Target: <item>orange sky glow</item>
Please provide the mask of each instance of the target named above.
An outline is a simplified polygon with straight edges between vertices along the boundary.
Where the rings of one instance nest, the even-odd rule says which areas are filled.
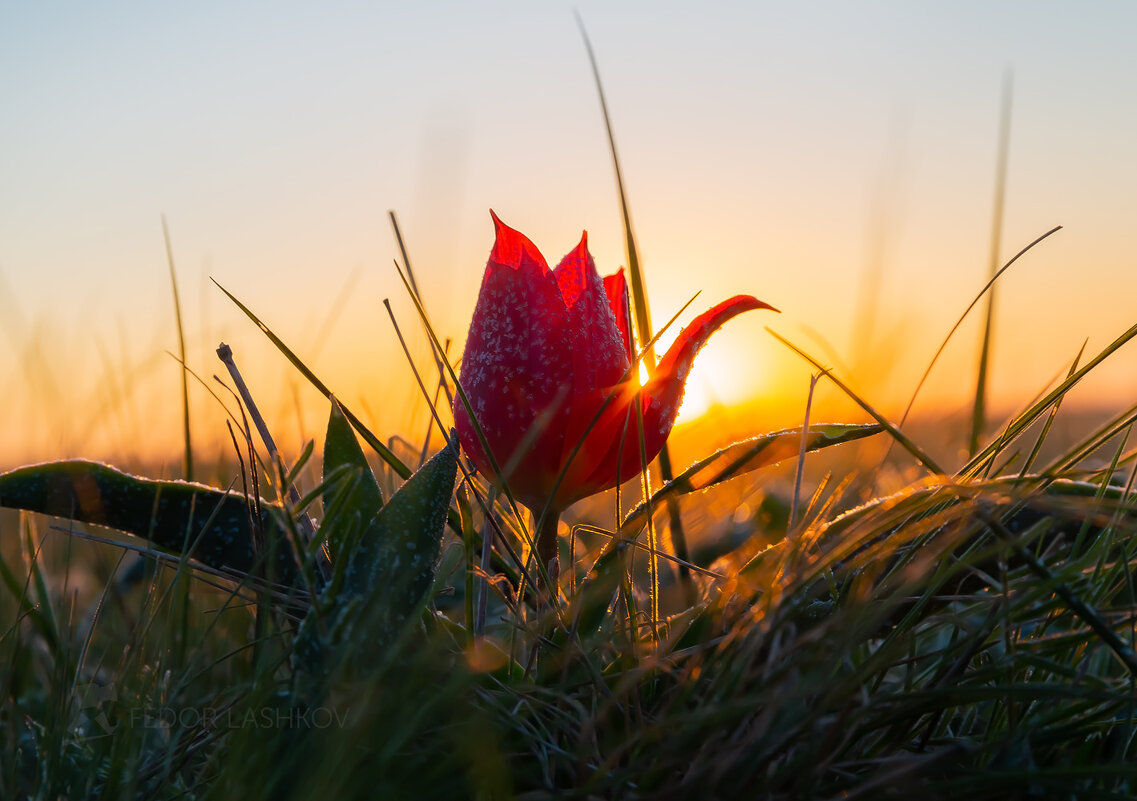
[[[577,242],[583,228],[601,274],[625,264],[621,219],[599,104],[572,10],[577,7],[593,41],[607,91],[655,322],[660,325],[699,292],[679,325],[730,294],[751,293],[782,310],[744,314],[712,338],[690,378],[681,424],[709,412],[724,422],[716,436],[737,437],[800,423],[812,369],[765,331],[770,327],[817,357],[889,415],[898,419],[934,351],[989,277],[1001,84],[1013,74],[1013,108],[1000,264],[1053,226],[1064,226],[1017,263],[997,285],[991,396],[994,418],[1022,407],[1066,370],[1084,343],[1091,356],[1137,321],[1137,112],[1125,98],[1137,97],[1136,7],[1130,4],[858,2],[801,5],[762,3],[695,10],[684,4],[415,4],[410,9],[351,3],[158,6],[7,6],[0,14],[0,236],[0,466],[67,457],[178,465],[181,409],[173,309],[160,217],[168,218],[187,332],[187,363],[218,393],[216,344],[228,341],[266,417],[289,448],[322,435],[327,405],[209,280],[215,279],[253,309],[379,434],[420,442],[429,418],[382,302],[387,297],[424,375],[433,370],[425,337],[392,263],[399,253],[386,214],[398,213],[423,298],[437,330],[460,351],[494,233],[488,209],[531,238],[553,264]],[[948,346],[915,407],[925,417],[960,414],[974,391],[981,305]],[[1137,399],[1137,346],[1121,351],[1070,398],[1086,406],[1122,408]],[[190,387],[196,451],[206,460],[231,448],[218,402],[195,381]],[[865,420],[829,383],[820,385],[815,416]]]

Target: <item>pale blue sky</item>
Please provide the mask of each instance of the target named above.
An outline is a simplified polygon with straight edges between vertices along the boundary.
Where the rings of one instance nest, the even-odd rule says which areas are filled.
[[[402,429],[414,394],[380,303],[389,296],[406,327],[414,323],[390,264],[396,253],[384,216],[391,207],[400,214],[430,309],[460,347],[492,235],[489,206],[557,260],[586,228],[602,273],[623,262],[618,212],[598,103],[570,4],[554,3],[289,3],[0,3],[0,373],[9,387],[0,407],[34,452],[53,457],[83,448],[114,454],[145,433],[136,415],[120,411],[176,387],[177,367],[160,354],[175,344],[158,214],[169,216],[185,303],[193,366],[213,373],[212,346],[227,337],[259,380],[279,387],[286,368],[205,279],[210,274],[238,293],[315,363],[350,401],[368,402],[386,433]],[[701,288],[700,309],[735,292],[750,292],[783,309],[778,329],[810,346],[814,329],[850,364],[854,306],[866,262],[882,253],[877,346],[859,360],[895,363],[883,405],[900,406],[940,339],[986,278],[1000,84],[1006,67],[1015,69],[1015,102],[1004,249],[1007,255],[1056,223],[1068,227],[1011,274],[1001,295],[995,391],[1004,404],[1026,400],[1071,358],[1086,336],[1099,348],[1136,320],[1137,187],[1137,8],[1136,4],[861,2],[817,3],[578,3],[603,70],[657,319],[663,319]],[[719,335],[705,358],[729,376],[695,376],[709,398],[798,392],[808,373],[765,335],[758,315]],[[968,391],[975,333],[971,327],[947,356],[930,395],[956,404]],[[1132,356],[1124,355],[1097,393],[1131,399],[1137,388]],[[117,423],[101,427],[86,420],[99,399]],[[165,429],[176,404],[166,402],[153,428]],[[353,294],[341,308],[335,303],[354,270]],[[329,316],[338,317],[326,341],[315,334]]]

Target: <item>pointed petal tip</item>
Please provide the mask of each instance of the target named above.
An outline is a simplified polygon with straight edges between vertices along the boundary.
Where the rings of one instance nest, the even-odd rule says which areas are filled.
[[[530,261],[539,265],[543,268],[547,269],[542,255],[533,243],[523,234],[502,221],[491,208],[490,213],[495,226],[495,240],[490,255],[490,261],[502,266],[506,266],[516,269],[525,261]]]
[[[504,231],[511,231],[512,229],[502,221],[491,207],[490,212],[495,228],[495,233],[497,238],[501,238]]]
[[[738,312],[753,310],[768,310],[780,314],[780,310],[767,303],[749,295],[737,295],[719,305],[730,308],[737,307]]]
[[[503,222],[493,209],[489,209],[495,228],[495,241],[498,242],[518,237],[525,238],[520,232]]]
[[[588,262],[591,258],[587,245],[588,243],[587,230],[583,230],[581,238],[577,245],[567,254],[558,266],[558,269],[567,262],[571,262],[578,265],[582,265]]]

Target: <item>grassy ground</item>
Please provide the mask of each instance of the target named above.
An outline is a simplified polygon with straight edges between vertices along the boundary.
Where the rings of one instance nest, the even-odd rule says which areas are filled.
[[[882,467],[879,446],[849,444],[812,457],[795,523],[787,527],[794,490],[794,461],[681,499],[682,518],[703,531],[688,585],[674,562],[663,558],[655,622],[643,546],[601,551],[614,535],[610,495],[580,506],[562,528],[562,602],[557,616],[518,591],[519,572],[499,545],[488,586],[479,567],[485,516],[472,501],[457,534],[447,533],[429,604],[378,657],[350,638],[338,643],[326,678],[310,682],[292,650],[303,599],[277,605],[246,583],[211,577],[175,560],[160,564],[68,533],[58,520],[6,512],[0,517],[6,584],[2,597],[0,794],[4,797],[278,798],[337,797],[786,797],[1130,797],[1135,776],[1133,547],[1131,414],[1122,414],[1046,457],[1031,456],[1061,395],[1013,420],[1002,439],[952,474],[928,469],[898,446]],[[521,554],[526,522],[499,505],[495,514],[512,549]],[[875,494],[882,469],[909,480],[899,493]],[[489,585],[484,630],[469,612]],[[402,482],[384,465],[380,484]],[[667,513],[660,508],[654,522],[665,533]]]

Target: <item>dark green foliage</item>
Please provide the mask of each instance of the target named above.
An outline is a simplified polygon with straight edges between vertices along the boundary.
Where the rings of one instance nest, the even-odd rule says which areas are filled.
[[[328,546],[330,556],[334,562],[342,555],[348,554],[360,535],[364,526],[368,525],[383,504],[382,492],[350,425],[337,402],[333,398],[325,442],[323,462],[325,520],[320,531]]]
[[[331,542],[336,542],[333,580],[304,620],[294,649],[297,665],[317,675],[331,670],[334,659],[357,666],[372,665],[384,658],[408,619],[419,609],[433,582],[457,470],[457,442],[450,442],[406,481],[384,506],[377,483],[338,405],[333,404],[328,433],[332,456],[325,452],[325,475],[348,471],[335,492],[326,491],[325,498],[332,498],[324,525]]]
[[[294,549],[280,522],[279,511],[261,500],[259,513],[250,508],[250,502],[239,493],[225,492],[208,486],[180,481],[158,481],[130,475],[104,464],[74,459],[25,467],[0,474],[0,507],[26,510],[116,529],[145,539],[163,549],[193,558],[209,566],[242,575],[257,572],[258,557],[254,535],[263,533],[264,548],[275,555],[267,567],[274,581],[294,587],[300,579]]]

